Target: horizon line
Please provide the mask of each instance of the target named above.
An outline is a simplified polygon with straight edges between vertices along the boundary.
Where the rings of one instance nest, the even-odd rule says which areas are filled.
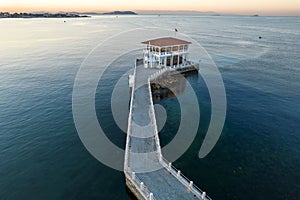
[[[95,13],[99,14],[104,13],[118,11],[124,12],[127,11],[131,11],[136,13],[140,15],[166,15],[175,14],[179,15],[192,14],[204,14],[221,15],[228,16],[232,15],[239,16],[251,16],[255,15],[262,16],[296,16],[294,17],[300,16],[298,13],[278,14],[266,12],[267,13],[257,12],[249,12],[245,13],[233,12],[222,12],[210,11],[190,10],[152,10],[154,9],[146,10],[139,10],[141,9],[133,10],[124,9],[117,10],[119,9],[113,10],[100,10],[94,11],[96,10],[78,11],[74,10],[70,11],[56,10],[58,11],[42,10],[22,11],[1,11],[2,9],[0,11],[0,12],[19,13],[33,13],[38,12],[57,13],[61,12],[62,13]]]

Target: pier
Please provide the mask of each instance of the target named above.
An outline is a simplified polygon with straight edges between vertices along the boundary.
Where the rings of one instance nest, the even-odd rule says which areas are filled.
[[[124,164],[124,172],[127,186],[134,195],[140,200],[171,200],[178,199],[182,200],[195,199],[210,200],[210,197],[200,189],[190,180],[182,174],[180,170],[177,169],[163,157],[161,150],[152,96],[151,87],[151,81],[166,72],[170,71],[174,71],[176,70],[168,66],[162,69],[154,68],[145,68],[145,64],[143,62],[135,61],[134,72],[130,77],[129,83],[132,89],[131,94],[130,108],[128,120],[128,124],[126,144]]]

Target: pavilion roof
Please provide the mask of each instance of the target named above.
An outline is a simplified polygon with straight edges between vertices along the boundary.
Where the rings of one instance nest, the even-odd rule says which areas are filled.
[[[162,47],[165,46],[182,45],[186,44],[190,44],[192,43],[184,40],[183,40],[175,38],[170,37],[167,37],[163,38],[159,38],[155,39],[142,42],[144,44],[149,44],[150,42],[150,45]]]

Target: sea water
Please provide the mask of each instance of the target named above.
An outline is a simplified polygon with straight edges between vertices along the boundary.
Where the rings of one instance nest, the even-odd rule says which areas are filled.
[[[141,15],[139,16],[94,16],[90,18],[66,19],[0,19],[0,199],[10,200],[27,199],[65,199],[133,199],[126,190],[123,173],[105,166],[89,154],[78,137],[72,114],[72,95],[74,80],[82,62],[94,47],[109,37],[122,31],[149,26],[173,30],[178,28],[179,32],[188,35],[202,45],[216,64],[223,78],[227,99],[227,113],[224,128],[220,138],[212,152],[202,159],[198,159],[198,153],[210,121],[211,107],[209,92],[201,75],[186,77],[197,95],[201,114],[198,133],[189,149],[173,164],[214,199],[299,199],[300,195],[300,91],[300,17],[198,16]],[[112,90],[118,79],[133,66],[133,60],[124,58],[123,63],[107,70],[97,89],[96,108],[98,119],[108,138],[121,148],[125,147],[125,133],[117,126],[112,117],[110,101]],[[177,130],[180,119],[180,109],[175,96],[154,102],[163,106],[168,114],[166,123],[160,134],[162,147],[170,142]]]

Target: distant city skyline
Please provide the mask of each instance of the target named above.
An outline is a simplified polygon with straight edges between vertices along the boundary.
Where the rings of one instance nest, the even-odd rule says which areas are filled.
[[[154,14],[156,10],[161,13],[163,11],[187,11],[214,12],[222,14],[242,14],[247,15],[251,14],[268,15],[300,15],[300,0],[252,0],[247,2],[239,0],[188,0],[182,1],[166,0],[162,1],[158,0],[145,1],[137,0],[76,0],[69,1],[52,0],[0,0],[0,11],[17,12],[25,12],[44,11],[53,12],[64,11],[68,12],[72,11],[85,12],[98,12],[120,10],[126,10],[139,11],[143,13],[143,11],[151,10]]]

